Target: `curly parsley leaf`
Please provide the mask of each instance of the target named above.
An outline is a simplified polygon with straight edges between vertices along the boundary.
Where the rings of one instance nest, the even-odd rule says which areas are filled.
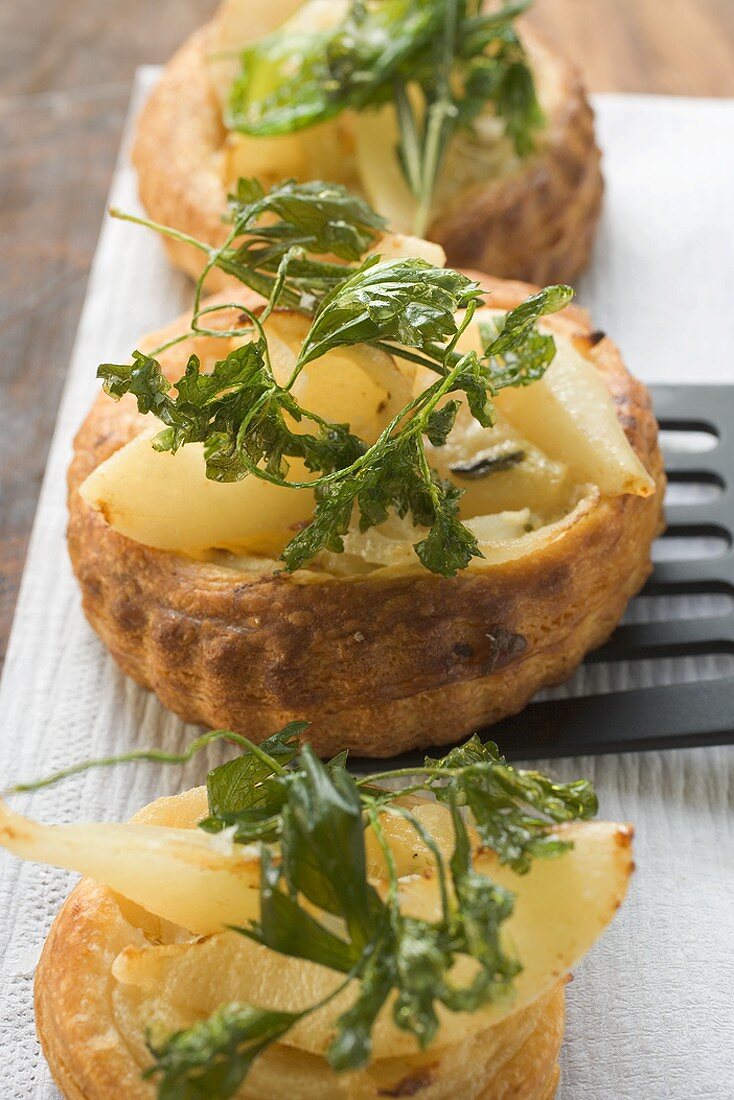
[[[449,482],[436,480],[436,503],[435,512],[428,536],[416,544],[414,548],[421,563],[432,572],[454,577],[458,571],[466,567],[473,557],[483,557],[476,538],[469,529],[462,524],[459,518],[459,501],[464,492]]]
[[[216,363],[211,372],[202,374],[198,357],[190,356],[183,376],[172,385],[155,358],[137,351],[133,353],[131,365],[101,364],[97,372],[106,393],[118,400],[128,393],[135,397],[141,413],[152,413],[168,428],[157,436],[154,445],[158,450],[176,451],[183,445],[194,442],[206,442],[212,458],[212,468],[226,469],[227,444],[222,450],[222,442],[231,440],[242,422],[269,390],[270,382],[266,373],[263,340],[253,340],[234,350],[224,359]],[[221,480],[231,479],[222,475]]]
[[[554,836],[551,829],[553,824],[594,817],[599,807],[591,782],[581,780],[568,784],[557,784],[539,772],[516,769],[508,764],[493,742],[483,743],[476,734],[464,745],[451,751],[441,760],[426,759],[426,768],[436,770],[430,785],[439,801],[451,803],[455,800],[468,808],[483,843],[499,854],[501,860],[518,873],[527,872],[534,857],[559,855],[568,849],[568,844]]]
[[[428,570],[452,577],[474,557],[482,557],[475,536],[459,521],[458,506],[464,491],[442,479],[427,467],[422,442],[414,430],[409,434],[385,440],[370,453],[371,460],[355,473],[318,490],[316,511],[313,521],[293,538],[282,554],[289,570],[299,569],[323,549],[340,554],[344,548],[343,537],[351,527],[354,508],[358,511],[360,530],[364,531],[385,521],[392,509],[401,517],[410,515],[416,526],[429,528],[427,535],[413,546],[418,558]]]
[[[571,287],[559,285],[547,288],[534,295],[500,319],[499,324],[480,322],[480,335],[485,348],[479,367],[493,394],[509,386],[525,386],[540,379],[552,362],[556,352],[555,339],[549,334],[540,332],[537,325],[541,317],[564,309],[574,296]]]
[[[256,942],[278,953],[307,960],[345,974],[350,973],[359,962],[363,950],[352,940],[346,941],[327,928],[301,905],[282,885],[287,879],[282,868],[274,862],[267,848],[263,848],[261,854],[260,920],[248,928],[235,929]]]
[[[136,351],[130,365],[102,364],[96,375],[103,380],[104,390],[117,401],[128,392],[136,398],[140,413],[152,412],[168,427],[153,439],[155,450],[175,452],[184,444],[204,443],[207,478],[222,482],[238,481],[259,467],[273,479],[286,479],[289,467],[288,458],[301,458],[308,470],[327,472],[350,465],[365,452],[365,444],[350,432],[348,425],[325,421],[302,407],[290,393],[275,382],[265,361],[265,341],[257,339],[233,350],[208,373],[201,373],[199,357],[191,355],[183,376],[171,385],[155,359]],[[305,419],[313,422],[314,432],[296,432],[291,424]]]
[[[504,316],[499,332],[485,349],[485,355],[489,357],[501,356],[522,346],[523,339],[531,334],[540,318],[564,309],[571,301],[574,295],[573,289],[565,285],[554,285],[537,292]]]
[[[197,282],[196,304],[198,308],[205,280],[211,268],[216,267],[276,304],[311,314],[326,294],[345,279],[350,264],[357,263],[368,250],[376,245],[385,231],[386,221],[364,201],[339,184],[320,181],[297,182],[287,178],[266,192],[256,179],[240,179],[235,194],[230,195],[225,220],[230,230],[223,244],[217,249],[179,230],[113,209],[109,212],[115,217],[149,227],[164,235],[185,243],[207,255],[204,270]]]
[[[235,195],[230,196],[227,219],[234,228],[237,236],[248,236],[234,255],[248,266],[275,273],[283,256],[289,249],[297,247],[310,254],[329,254],[350,262],[358,262],[365,252],[375,244],[386,228],[387,222],[371,208],[365,200],[340,185],[321,181],[298,182],[287,179],[266,192],[256,179],[240,179]],[[338,270],[343,279],[344,271],[341,266]],[[327,265],[330,272],[334,265]]]
[[[327,1052],[327,1059],[332,1069],[340,1073],[368,1065],[372,1055],[372,1031],[377,1018],[393,988],[391,975],[385,966],[383,958],[376,954],[367,960],[360,973],[359,989],[354,1004],[337,1018],[335,1026],[336,1034]]]
[[[436,447],[445,445],[450,434],[453,429],[460,404],[459,400],[451,400],[431,413],[427,419],[425,433],[432,445]]]
[[[233,1097],[248,1074],[255,1060],[269,1045],[282,1037],[300,1018],[299,1014],[264,1010],[238,1004],[224,1005],[216,1013],[187,1030],[178,1032],[159,1044],[149,1041],[149,1048],[155,1064],[145,1072],[144,1079],[156,1077],[158,1081],[158,1100],[226,1100]]]
[[[332,348],[379,341],[387,341],[428,352],[434,344],[454,336],[457,331],[456,313],[481,297],[479,284],[454,270],[437,268],[422,259],[401,259],[385,261],[373,256],[326,297],[316,315],[299,357],[300,366],[319,358]]]
[[[260,744],[258,753],[246,753],[210,771],[207,776],[207,793],[210,816],[233,814],[259,806],[268,799],[263,782],[293,760],[299,752],[300,738],[308,728],[308,722],[292,722]]]

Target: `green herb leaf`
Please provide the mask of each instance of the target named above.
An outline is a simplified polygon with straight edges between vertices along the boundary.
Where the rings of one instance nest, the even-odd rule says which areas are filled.
[[[457,331],[456,312],[482,297],[479,285],[457,271],[437,268],[420,259],[402,259],[382,261],[374,257],[332,291],[321,305],[299,357],[300,366],[320,357],[333,348],[377,341],[388,341],[429,352],[433,345],[455,335]]]
[[[325,60],[330,35],[318,32],[301,32],[295,33],[275,32],[246,49],[241,56],[241,71],[232,88],[225,116],[226,128],[258,136],[285,134],[328,120],[339,112],[338,104],[328,95]]]
[[[468,807],[483,843],[498,853],[502,862],[509,864],[516,873],[525,873],[529,868],[533,857],[558,855],[568,849],[568,843],[560,840],[551,833],[553,823],[589,819],[597,813],[598,803],[591,784],[586,779],[568,784],[556,784],[538,772],[516,769],[508,765],[493,742],[482,743],[476,734],[462,747],[451,751],[441,760],[426,759],[426,766],[438,772],[431,785],[438,800],[451,803],[455,800]],[[443,770],[448,774],[445,783],[441,777]]]
[[[310,254],[332,254],[345,261],[356,262],[381,236],[388,224],[364,200],[340,185],[321,181],[297,182],[293,180],[284,181],[265,193],[258,181],[240,179],[236,195],[230,197],[228,219],[235,229],[237,236],[249,235],[234,256],[248,266],[275,273],[282,258],[288,250],[297,247]],[[344,269],[339,267],[339,274],[343,279]]]
[[[417,420],[413,432],[384,440],[373,448],[361,469],[318,490],[315,518],[286,547],[282,556],[289,570],[300,568],[322,550],[343,552],[343,537],[350,528],[354,508],[358,508],[361,531],[384,522],[392,509],[401,517],[410,515],[416,525],[429,528],[428,534],[413,546],[419,559],[428,570],[450,577],[466,566],[473,556],[482,557],[475,537],[458,519],[458,506],[463,490],[441,479],[427,467],[423,446],[418,433],[422,421]]]
[[[445,445],[449,435],[453,429],[460,406],[460,402],[456,400],[451,400],[441,407],[434,410],[427,419],[425,433],[433,446],[438,447]]]
[[[466,396],[470,411],[476,420],[484,427],[492,427],[496,420],[496,413],[492,399],[493,389],[488,365],[479,359],[477,355],[473,352],[463,357],[461,368],[452,387],[452,391],[462,391]],[[480,330],[487,328],[480,323]]]
[[[208,474],[219,480],[233,480],[242,475],[232,443],[243,420],[251,416],[271,388],[265,365],[265,348],[263,340],[255,340],[235,349],[223,360],[217,362],[210,373],[201,373],[198,356],[190,356],[184,375],[172,385],[178,396],[171,395],[171,383],[165,376],[157,360],[138,351],[134,351],[131,365],[101,364],[96,375],[102,379],[104,390],[117,401],[128,392],[135,397],[141,413],[152,413],[169,428],[157,436],[153,444],[157,450],[175,452],[186,443],[203,442],[207,445]]]
[[[225,1100],[233,1096],[246,1077],[256,1058],[273,1042],[284,1036],[300,1018],[300,1014],[268,1011],[237,1004],[224,1006],[211,1016],[187,1030],[176,1033],[160,1044],[148,1043],[156,1064],[143,1075],[147,1078],[159,1078],[158,1100]]]
[[[317,489],[315,514],[311,522],[294,536],[284,549],[281,558],[290,572],[295,571],[305,566],[323,550],[341,554],[344,549],[343,537],[349,530],[355,499],[359,491],[355,478],[346,477],[338,481],[322,485]]]
[[[446,576],[453,576],[460,570],[467,566],[473,557],[483,557],[478,545],[476,537],[460,521],[458,516],[459,504],[463,491],[449,482],[434,481],[437,496],[436,511],[429,534],[415,545],[416,554],[424,566],[428,569]]]
[[[363,1067],[369,1063],[372,1053],[372,1032],[375,1022],[393,988],[392,974],[385,965],[383,956],[377,953],[368,958],[360,976],[360,987],[355,1003],[336,1020],[336,1035],[327,1052],[327,1061],[336,1072],[344,1072]]]
[[[283,810],[282,850],[284,875],[289,886],[326,912],[340,916],[345,921],[350,938],[362,950],[370,940],[375,928],[374,910],[379,901],[374,890],[367,882],[362,807],[357,786],[348,771],[338,768],[327,770],[307,744],[300,755],[301,770],[289,781],[288,800]]]
[[[573,289],[567,286],[558,285],[547,288],[534,295],[506,315],[500,322],[499,332],[492,324],[480,323],[480,334],[486,349],[482,360],[488,371],[489,384],[494,394],[509,386],[526,386],[542,377],[555,356],[556,346],[553,337],[538,330],[537,323],[541,317],[561,310],[567,306],[573,297]]]
[[[482,967],[472,982],[462,989],[452,988],[443,1000],[454,1011],[474,1011],[489,1000],[498,1000],[509,993],[512,980],[521,969],[521,964],[503,949],[500,939],[500,927],[513,911],[513,895],[473,869],[467,826],[460,812],[455,792],[451,792],[449,799],[455,838],[455,844],[451,862],[451,871],[457,910],[455,933],[458,950],[478,961]]]
[[[264,780],[275,774],[278,766],[285,766],[295,758],[299,751],[301,736],[309,726],[306,722],[292,722],[260,744],[258,752],[248,752],[210,771],[207,776],[207,791],[210,815],[215,816],[233,814],[259,806],[266,801],[267,795],[263,788]]]
[[[261,913],[259,922],[251,927],[236,929],[243,934],[266,947],[281,954],[308,960],[346,974],[353,970],[360,958],[361,951],[353,942],[347,942],[327,929],[282,888],[285,876],[282,867],[275,865],[266,847],[261,849]]]
[[[572,300],[574,292],[571,287],[563,285],[554,285],[546,288],[531,296],[517,307],[505,315],[500,332],[485,349],[485,355],[492,357],[501,356],[521,345],[524,338],[543,316],[557,312],[565,308]]]

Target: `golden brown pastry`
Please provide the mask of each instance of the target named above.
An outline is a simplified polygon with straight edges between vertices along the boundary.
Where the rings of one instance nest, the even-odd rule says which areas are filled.
[[[101,395],[78,434],[69,479],[69,550],[82,593],[85,614],[123,670],[188,721],[238,730],[258,739],[291,718],[311,721],[310,740],[324,756],[346,747],[362,755],[387,756],[417,747],[451,743],[462,734],[519,711],[540,688],[565,680],[588,652],[609,637],[629,601],[650,574],[650,547],[661,526],[664,477],[656,424],[646,389],[629,375],[613,342],[594,333],[585,313],[572,307],[543,321],[563,347],[543,382],[503,391],[496,399],[505,438],[526,460],[514,469],[478,481],[452,474],[457,458],[480,458],[493,435],[470,425],[431,457],[467,491],[469,522],[485,555],[451,579],[421,569],[402,526],[347,536],[345,554],[324,554],[296,573],[284,573],[265,546],[238,553],[184,554],[143,544],[134,538],[156,539],[107,501],[105,484],[78,492],[87,478],[142,431],[146,424],[128,396],[118,405]],[[162,353],[161,362],[170,379],[178,375],[193,349],[207,362],[216,340],[195,337]],[[519,304],[532,288],[485,279],[492,307],[505,311]],[[187,329],[183,320],[148,340],[152,347]],[[190,482],[182,521],[189,523],[192,512]],[[244,501],[236,515],[254,515],[258,508]],[[615,443],[610,451],[603,439],[610,421]],[[562,405],[584,397],[577,414]],[[239,487],[213,486],[224,498]],[[147,494],[151,476],[146,469],[141,478]],[[233,318],[218,314],[222,328]]]
[[[149,1100],[201,1094],[211,1100],[259,1100],[425,1096],[426,1100],[550,1100],[555,1094],[564,1021],[564,987],[569,969],[584,956],[623,902],[632,868],[630,826],[584,820],[596,812],[596,799],[586,782],[555,786],[542,774],[514,770],[476,738],[412,780],[441,801],[391,792],[377,810],[375,776],[356,783],[338,764],[330,771],[304,750],[291,765],[285,752],[295,742],[286,730],[264,744],[266,767],[250,751],[209,773],[206,787],[152,803],[126,825],[40,825],[0,805],[0,844],[17,855],[87,873],[52,925],[36,975],[37,1030],[54,1078],[67,1100]],[[258,833],[251,816],[265,801],[270,833],[263,848],[248,841]],[[366,994],[388,982],[369,1015],[367,1049],[360,1038]],[[470,797],[471,815],[463,825],[450,809],[460,792]],[[308,851],[309,872],[300,878],[302,852]],[[524,812],[528,794],[534,799],[532,820]],[[404,952],[405,973],[393,968]]]
[[[304,28],[328,23],[344,10],[344,4],[314,0],[301,12],[301,0],[287,0],[263,10],[249,0],[226,0],[213,22],[196,33],[171,60],[141,115],[133,154],[142,201],[151,218],[218,246],[227,234],[221,222],[228,194],[241,176],[257,176],[266,187],[288,177],[335,180],[362,192],[397,232],[414,232],[414,204],[394,156],[396,121],[392,104],[377,111],[349,112],[293,135],[256,138],[227,131],[223,119],[235,52],[273,29],[294,13]],[[491,111],[484,112],[474,130],[461,129],[454,137],[438,183],[431,219],[417,231],[444,246],[450,263],[541,284],[573,280],[588,262],[600,213],[603,187],[592,112],[578,70],[527,27],[521,30],[545,120],[535,137],[533,152],[519,157]],[[168,239],[165,243],[172,263],[196,277],[202,269],[202,255],[184,242]],[[212,271],[208,285],[213,291],[231,281],[222,271]]]
[[[135,963],[147,945],[133,910],[106,888],[86,879],[75,889],[52,926],[36,975],[35,1004],[38,1035],[54,1078],[66,1100],[154,1100],[157,1088],[140,1076],[150,1060],[145,1047],[144,1024],[136,1011],[140,1005],[174,1021],[182,1007],[167,1004],[136,984]],[[387,1058],[349,1080],[337,1078],[319,1055],[282,1046],[269,1049],[237,1095],[238,1100],[333,1100],[375,1100],[379,1097],[415,1096],[433,1100],[453,1100],[458,1095],[479,1100],[553,1100],[559,1078],[558,1058],[564,1033],[564,981],[560,981],[548,992],[504,1022],[441,1051]],[[249,963],[247,946],[235,941],[235,933],[223,933],[216,946],[224,965],[242,967],[234,975],[241,983]],[[169,979],[164,949],[148,948],[162,957],[162,976],[177,993],[187,981],[174,973]],[[186,965],[186,954],[195,955],[196,947],[189,945],[171,955],[182,970]]]

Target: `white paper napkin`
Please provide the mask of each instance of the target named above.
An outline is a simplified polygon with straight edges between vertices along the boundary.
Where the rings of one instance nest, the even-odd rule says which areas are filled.
[[[568,993],[568,1022],[563,1059],[561,1100],[726,1100],[734,1094],[734,957],[734,842],[731,829],[734,750],[721,748],[561,761],[547,765],[560,777],[591,775],[598,788],[603,816],[635,821],[637,872],[628,901],[610,931],[579,969]],[[148,745],[179,746],[194,733],[121,675],[83,619],[65,551],[65,475],[72,436],[96,391],[95,365],[127,355],[139,335],[172,319],[187,303],[186,282],[167,267],[158,241],[144,230],[107,221],[101,236],[38,511],[0,693],[0,774],[4,785],[88,757]],[[733,381],[734,313],[734,103],[614,96],[597,99],[608,187],[605,217],[593,267],[582,284],[581,299],[599,324],[619,341],[631,368],[647,381]],[[70,875],[22,863],[0,854],[0,1028],[2,1039],[1,1100],[35,1100],[57,1097],[34,1036],[31,973],[45,933],[69,886]],[[87,775],[16,803],[46,820],[123,819],[153,797],[197,783],[220,755],[215,751],[181,770],[137,765]],[[729,668],[725,658],[690,659],[684,665],[628,668],[625,674],[637,683],[720,674]],[[112,202],[128,209],[136,207],[135,183],[127,157],[129,129],[112,189]],[[139,73],[131,111],[133,116],[156,74],[147,68]],[[576,681],[592,687],[619,686],[603,668]],[[642,603],[630,613],[642,619],[650,612]]]

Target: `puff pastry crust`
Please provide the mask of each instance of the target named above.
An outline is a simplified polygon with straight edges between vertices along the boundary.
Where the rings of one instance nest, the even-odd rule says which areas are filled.
[[[587,498],[564,520],[555,537],[519,559],[472,568],[449,580],[429,573],[418,565],[344,577],[304,570],[296,573],[255,574],[143,546],[117,533],[81,497],[77,489],[90,472],[141,430],[141,419],[130,397],[117,404],[101,394],[77,435],[69,475],[69,548],[86,616],[121,668],[187,721],[263,738],[292,719],[310,720],[309,739],[324,756],[346,747],[360,755],[384,757],[415,748],[453,743],[463,735],[520,711],[540,688],[564,681],[589,651],[604,642],[651,571],[650,547],[662,524],[662,501],[665,482],[655,420],[646,388],[628,374],[616,346],[606,337],[585,351],[604,379],[630,444],[657,483],[655,495]],[[494,307],[510,310],[528,295],[530,286],[484,279]],[[583,338],[592,331],[585,313],[572,307],[549,320],[556,331]],[[154,339],[157,344],[183,328],[181,320]],[[163,359],[174,376],[181,364]]]
[[[56,1083],[67,1100],[155,1100],[156,1086],[140,1077],[150,1061],[145,1047],[145,1011],[136,1012],[135,998],[115,976],[115,962],[127,948],[135,950],[153,940],[141,911],[118,898],[108,889],[86,878],[75,888],[53,924],[36,973],[35,999],[38,1036]],[[308,1100],[316,1096],[333,1100],[376,1100],[380,1097],[417,1097],[431,1100],[531,1100],[552,1100],[560,1074],[557,1061],[564,1031],[564,984],[562,980],[550,993],[463,1043],[409,1059],[386,1059],[362,1072],[341,1076],[333,1075],[322,1058],[278,1044],[261,1057],[238,1095],[238,1100],[277,1100],[286,1097]],[[133,819],[150,824],[183,826],[181,803],[193,801],[188,795],[158,800]],[[161,988],[158,1005],[166,1011],[169,992]]]

